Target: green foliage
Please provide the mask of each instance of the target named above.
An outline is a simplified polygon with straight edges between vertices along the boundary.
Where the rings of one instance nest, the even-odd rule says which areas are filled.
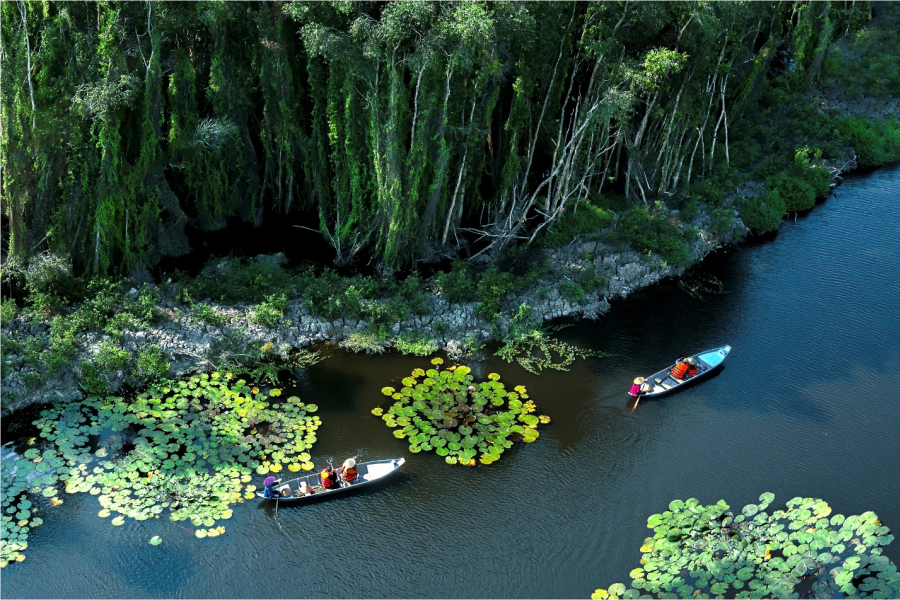
[[[268,296],[264,302],[251,309],[248,321],[253,324],[259,325],[270,328],[274,328],[283,316],[288,303],[287,298],[284,294],[276,295],[273,294]]]
[[[124,349],[118,346],[110,340],[104,340],[100,345],[99,349],[94,359],[94,363],[99,371],[104,374],[110,374],[123,369],[127,366],[131,355]]]
[[[48,443],[27,450],[20,461],[3,461],[3,514],[16,514],[15,506],[27,524],[4,518],[0,565],[5,567],[25,550],[28,528],[40,525],[43,519],[33,517],[32,502],[47,501],[53,507],[63,504],[62,494],[90,493],[98,498],[100,519],[114,516],[111,525],[122,526],[126,516],[140,522],[162,516],[173,521],[189,521],[197,537],[216,537],[226,530],[215,523],[232,517],[231,504],[256,497],[251,475],[313,469],[309,453],[322,420],[314,415],[318,408],[293,396],[277,403],[269,399],[279,397],[282,390],[274,388],[265,392],[230,373],[214,372],[179,381],[160,381],[133,399],[104,395],[99,381],[88,382],[87,390],[99,389],[102,395],[92,392],[85,400],[46,406],[34,424]],[[137,431],[137,436],[129,435],[126,444],[122,431]],[[48,507],[46,513],[50,519],[55,509]]]
[[[480,463],[487,465],[499,460],[501,454],[519,441],[530,443],[539,438],[537,424],[549,422],[549,417],[531,415],[536,409],[523,386],[518,386],[512,391],[507,391],[496,373],[488,374],[488,381],[475,384],[469,367],[456,365],[441,371],[442,358],[434,358],[431,362],[434,367],[427,370],[415,369],[409,377],[403,379],[403,387],[399,392],[391,387],[382,388],[382,393],[395,401],[388,407],[377,407],[371,412],[383,419],[387,426],[395,429],[394,436],[399,439],[408,439],[411,452],[432,451],[444,458],[446,463],[473,466],[480,451]]]
[[[169,371],[170,365],[160,347],[156,345],[152,345],[142,348],[136,361],[133,378],[142,383],[162,378],[167,376]]]
[[[841,120],[838,124],[841,133],[856,150],[861,166],[872,167],[879,166],[887,163],[900,161],[900,120],[894,119],[869,120],[861,118],[848,118]]]
[[[832,508],[822,500],[798,497],[788,501],[786,509],[766,512],[775,495],[767,492],[761,495],[758,504],[748,504],[737,514],[723,500],[705,507],[694,498],[672,501],[665,512],[649,516],[647,526],[655,532],[643,543],[641,566],[631,571],[631,590],[620,582],[594,592],[593,599],[635,598],[642,594],[659,597],[686,597],[787,598],[809,590],[817,597],[840,595],[847,597],[895,597],[900,591],[900,579],[896,566],[881,552],[895,538],[872,511],[847,517],[832,513]]]
[[[585,201],[579,201],[572,209],[567,211],[553,224],[542,231],[535,240],[536,244],[543,247],[553,248],[566,245],[579,236],[586,234],[593,233],[606,228],[610,225],[613,216],[610,211]]]
[[[276,262],[232,258],[222,260],[214,270],[212,277],[201,276],[191,279],[181,276],[183,284],[193,298],[207,298],[231,304],[260,302],[268,296],[291,292],[291,275]]]
[[[57,255],[46,252],[33,257],[29,262],[28,267],[24,272],[24,277],[31,309],[39,315],[47,315],[61,310],[76,294],[77,281],[73,275],[71,259],[67,256]]]
[[[665,206],[658,202],[654,207],[650,208],[636,204],[624,214],[620,216],[619,225],[619,235],[633,247],[642,252],[655,252],[662,256],[665,261],[675,266],[680,267],[686,266],[690,261],[690,252],[687,244],[690,234],[678,228],[677,222],[672,218],[668,216]]]
[[[226,316],[218,312],[211,306],[202,302],[195,303],[191,302],[190,306],[192,315],[197,319],[202,322],[215,327],[223,325],[226,321]]]
[[[584,300],[585,294],[584,289],[579,284],[566,279],[561,282],[559,286],[559,290],[562,297],[569,302],[579,302]]]
[[[787,212],[806,210],[812,208],[817,197],[824,197],[828,193],[830,186],[830,172],[823,166],[814,164],[814,160],[819,158],[820,152],[812,153],[807,147],[796,150],[795,158],[789,169],[767,179],[767,185],[782,198]]]
[[[514,277],[509,273],[499,271],[496,267],[492,267],[483,273],[477,285],[476,297],[478,301],[477,311],[490,322],[499,317],[501,306],[508,293],[514,289]]]
[[[898,9],[888,4],[879,6],[884,24],[876,20],[835,44],[829,53],[823,67],[822,80],[827,85],[845,90],[850,98],[858,98],[863,95],[882,100],[900,96],[900,65],[896,59],[900,54],[900,32],[888,24],[888,13],[892,12],[896,24]]]
[[[772,190],[761,197],[756,196],[745,199],[742,203],[740,209],[740,217],[746,226],[760,233],[765,233],[777,230],[781,225],[786,210],[784,201],[776,190]]]
[[[18,307],[12,298],[8,298],[0,302],[0,324],[5,325],[12,323],[18,312]]]
[[[452,264],[450,271],[436,274],[434,278],[434,284],[437,290],[446,301],[452,304],[471,302],[477,298],[477,280],[472,276],[471,268],[465,261],[455,260]]]
[[[394,340],[393,345],[398,351],[405,355],[428,356],[438,351],[438,346],[434,340],[428,337],[422,332],[418,330],[405,330]]]
[[[349,350],[353,352],[365,352],[370,354],[381,353],[386,349],[389,341],[389,336],[387,330],[382,327],[375,327],[363,332],[356,332],[348,334],[346,338],[341,345]]]

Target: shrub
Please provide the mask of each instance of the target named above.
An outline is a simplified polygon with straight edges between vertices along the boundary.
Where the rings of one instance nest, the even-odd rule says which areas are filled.
[[[199,276],[191,280],[184,281],[184,284],[196,298],[207,298],[229,303],[258,302],[269,295],[288,292],[291,285],[291,276],[277,262],[231,258],[220,268],[216,268],[213,277]]]
[[[18,310],[15,300],[8,298],[0,303],[0,324],[5,325],[9,324],[14,320]]]
[[[298,277],[301,290],[304,296],[303,305],[312,313],[330,320],[336,319],[343,314],[345,306],[342,305],[340,300],[347,286],[340,276],[332,270],[326,268],[317,274],[312,268],[309,268]]]
[[[430,308],[427,303],[425,294],[423,292],[423,285],[417,274],[411,274],[400,284],[397,296],[399,300],[406,304],[407,307],[412,314],[419,316],[425,315],[430,313]]]
[[[349,334],[342,344],[342,346],[354,352],[379,353],[383,353],[387,345],[388,339],[387,331],[383,328],[375,328],[368,331]]]
[[[191,314],[198,320],[212,326],[220,326],[224,324],[226,320],[224,315],[220,314],[212,307],[207,304],[200,302],[200,303],[191,303]]]
[[[143,349],[139,354],[136,363],[135,377],[139,382],[144,383],[167,376],[171,364],[165,360],[165,356],[160,347],[156,345],[151,345]]]
[[[477,293],[477,283],[469,272],[470,267],[467,263],[461,260],[454,260],[449,272],[438,273],[434,278],[434,284],[441,296],[449,303],[461,303],[470,302],[476,299]]]
[[[893,119],[868,120],[861,118],[846,118],[838,123],[838,127],[844,138],[855,148],[861,166],[870,167],[879,166],[889,162],[900,161],[900,120]]]
[[[263,326],[270,328],[274,328],[280,319],[284,316],[284,312],[287,307],[287,299],[284,293],[277,296],[273,294],[267,297],[266,300],[251,310],[249,318],[250,323]]]
[[[409,354],[419,356],[427,356],[436,352],[438,347],[435,341],[425,336],[421,331],[415,330],[408,330],[403,332],[394,342],[394,347],[403,354]]]
[[[740,216],[746,226],[760,233],[764,233],[777,230],[781,225],[783,216],[786,211],[784,201],[776,190],[771,190],[763,197],[752,197],[745,200],[742,204],[740,210]]]
[[[106,381],[101,375],[95,366],[87,362],[82,362],[80,366],[82,373],[82,377],[78,384],[88,395],[105,395],[109,390],[109,386]]]
[[[127,365],[130,357],[129,353],[109,340],[105,340],[101,344],[94,361],[98,370],[103,373],[110,373],[124,369]]]
[[[433,329],[435,334],[441,336],[445,335],[449,330],[449,326],[444,322],[435,322],[433,325]]]
[[[46,352],[41,356],[41,361],[49,374],[54,375],[74,357],[77,351],[78,343],[72,321],[61,316],[55,316],[51,322],[50,344]]]
[[[653,208],[635,205],[620,217],[620,236],[637,250],[643,252],[654,252],[660,254],[664,260],[675,266],[680,267],[686,266],[690,261],[690,253],[687,243],[688,234],[679,229],[675,220],[667,216],[665,207],[660,201]]]
[[[578,284],[568,280],[563,280],[559,287],[560,293],[563,298],[571,302],[577,302],[583,300],[585,296],[583,288]]]
[[[491,267],[482,276],[478,283],[476,296],[479,302],[477,309],[480,314],[490,321],[494,320],[499,316],[502,303],[508,293],[512,290],[514,282],[511,274],[499,271],[496,267]]]
[[[66,305],[75,294],[77,282],[73,274],[71,260],[68,256],[52,254],[47,251],[32,258],[24,274],[29,301],[35,311],[40,314],[56,312]]]
[[[538,235],[535,241],[537,245],[550,248],[566,245],[579,236],[601,230],[609,226],[612,220],[612,213],[605,209],[594,205],[586,201],[582,200],[574,204],[571,210],[567,210],[550,225],[544,228]]]

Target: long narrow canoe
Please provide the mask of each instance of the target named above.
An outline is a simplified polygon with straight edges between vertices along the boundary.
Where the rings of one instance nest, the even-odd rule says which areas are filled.
[[[693,355],[696,360],[699,372],[693,376],[686,376],[682,379],[676,379],[671,374],[674,364],[646,378],[653,387],[651,391],[640,394],[641,398],[659,396],[708,375],[722,364],[733,347],[727,345]]]
[[[329,490],[322,487],[318,472],[302,477],[283,482],[277,489],[282,495],[279,502],[293,504],[315,498],[320,498],[364,487],[388,476],[400,468],[405,462],[405,458],[397,458],[358,463],[356,467],[358,476],[353,483],[340,482],[340,486]],[[300,493],[300,482],[305,482],[307,486],[313,493],[306,495]],[[263,492],[257,492],[257,497],[262,499],[275,500],[275,498],[266,498]]]

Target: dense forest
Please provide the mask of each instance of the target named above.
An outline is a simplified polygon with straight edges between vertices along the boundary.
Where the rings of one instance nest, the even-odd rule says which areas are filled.
[[[2,193],[7,255],[24,259],[47,250],[71,255],[77,270],[95,274],[120,273],[190,251],[184,228],[215,231],[236,217],[251,227],[290,216],[318,231],[334,251],[337,266],[362,258],[386,272],[450,257],[494,256],[512,244],[527,243],[579,205],[610,193],[638,207],[711,174],[736,159],[728,134],[751,110],[768,78],[785,69],[806,85],[818,80],[832,42],[871,18],[871,3],[824,2],[672,3],[464,2],[200,3],[126,2],[57,3],[19,0],[2,5]]]

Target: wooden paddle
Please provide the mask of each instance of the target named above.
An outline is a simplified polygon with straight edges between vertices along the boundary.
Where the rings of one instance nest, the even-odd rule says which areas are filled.
[[[636,409],[639,403],[642,392],[639,388],[637,395],[637,399],[635,403],[635,404],[631,410],[631,412],[634,412]]]

